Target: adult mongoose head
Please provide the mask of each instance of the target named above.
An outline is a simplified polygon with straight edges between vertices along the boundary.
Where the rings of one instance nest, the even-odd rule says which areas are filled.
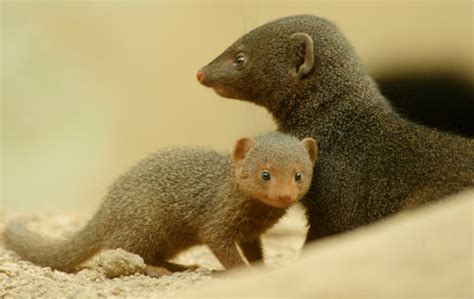
[[[240,38],[210,63],[199,70],[196,76],[200,83],[213,89],[221,96],[249,101],[265,107],[272,113],[293,108],[309,97],[315,98],[321,105],[323,101],[330,101],[338,93],[348,93],[358,89],[366,93],[375,85],[367,74],[365,69],[352,47],[334,24],[324,18],[308,15],[301,15],[281,18],[258,27]],[[377,93],[377,87],[372,90]]]

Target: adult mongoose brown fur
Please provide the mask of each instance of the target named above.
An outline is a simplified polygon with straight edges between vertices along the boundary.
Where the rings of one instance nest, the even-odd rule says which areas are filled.
[[[409,207],[416,207],[422,204],[439,199],[474,185],[474,141],[429,129],[405,120],[395,113],[370,76],[353,48],[333,23],[323,18],[311,15],[288,16],[267,23],[242,36],[221,54],[197,72],[197,79],[204,85],[212,88],[221,96],[248,101],[264,107],[272,114],[280,131],[300,137],[311,136],[318,140],[319,156],[313,183],[309,192],[302,201],[306,208],[309,228],[307,241],[316,239],[342,232],[370,223]]]
[[[59,240],[50,239],[26,229],[23,223],[17,220],[8,224],[4,232],[5,246],[14,251],[22,258],[36,264],[68,272],[74,271],[76,267],[102,249],[120,248],[141,256],[147,265],[169,271],[186,270],[186,266],[174,264],[167,261],[186,249],[197,244],[206,244],[226,269],[245,264],[234,244],[238,244],[249,262],[262,260],[260,235],[277,222],[291,204],[295,203],[306,193],[311,183],[313,167],[317,157],[317,147],[315,139],[307,138],[300,141],[295,137],[276,132],[271,132],[252,138],[242,138],[236,142],[232,154],[221,154],[209,148],[193,147],[175,147],[158,151],[139,163],[115,181],[97,212],[84,228],[70,238]]]

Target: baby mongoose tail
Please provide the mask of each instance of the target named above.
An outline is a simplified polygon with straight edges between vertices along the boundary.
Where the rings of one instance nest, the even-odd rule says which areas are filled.
[[[53,239],[45,237],[38,233],[28,230],[24,223],[17,221],[7,223],[3,236],[6,248],[12,250],[22,258],[41,266],[48,267],[66,272],[73,272],[77,266],[92,256],[102,248],[100,237],[97,233],[90,233],[95,230],[90,226],[94,225],[92,221],[83,229],[69,238],[65,239]]]

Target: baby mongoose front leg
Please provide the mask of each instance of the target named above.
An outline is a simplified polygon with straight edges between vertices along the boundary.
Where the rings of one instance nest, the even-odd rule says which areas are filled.
[[[235,243],[232,241],[220,241],[219,243],[215,243],[207,244],[213,253],[224,267],[228,269],[239,266],[246,265],[239,253]]]
[[[171,272],[183,272],[189,270],[195,270],[199,268],[199,266],[197,265],[183,265],[166,261],[159,262],[156,266],[162,267],[170,271]]]
[[[263,259],[263,255],[260,238],[257,239],[240,241],[239,245],[244,255],[250,264],[251,263],[252,263],[260,261]]]

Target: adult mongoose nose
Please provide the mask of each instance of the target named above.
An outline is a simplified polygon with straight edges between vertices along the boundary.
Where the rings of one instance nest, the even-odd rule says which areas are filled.
[[[204,78],[204,73],[202,71],[198,71],[196,74],[196,77],[199,82],[203,82],[202,81]]]

